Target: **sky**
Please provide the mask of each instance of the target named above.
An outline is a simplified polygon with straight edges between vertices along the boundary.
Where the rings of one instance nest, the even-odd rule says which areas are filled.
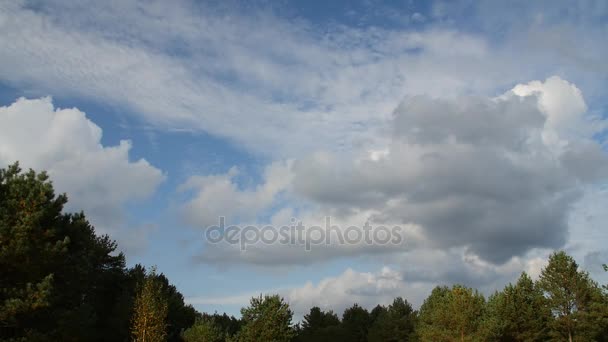
[[[417,308],[436,285],[460,283],[489,294],[516,279],[523,270],[536,278],[551,251],[565,249],[600,283],[608,282],[601,265],[608,261],[608,210],[608,58],[608,2],[604,1],[292,1],[0,1],[0,168],[18,161],[22,167],[48,171],[57,192],[69,195],[68,211],[84,211],[98,233],[112,236],[130,264],[156,265],[199,311],[236,314],[255,294],[281,293],[299,318],[313,305],[339,312],[356,302],[368,309],[402,295]],[[258,241],[242,249],[240,244],[210,241],[207,228],[218,225],[222,216],[227,225],[280,227],[302,221],[307,233],[329,220],[344,234],[350,226],[399,227],[397,243],[338,242],[314,245]]]

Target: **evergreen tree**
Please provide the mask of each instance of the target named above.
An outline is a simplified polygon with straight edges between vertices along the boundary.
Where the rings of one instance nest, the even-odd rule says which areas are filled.
[[[363,342],[367,341],[367,336],[368,330],[370,326],[371,321],[369,312],[364,308],[355,303],[352,307],[346,309],[343,314],[342,321],[342,327],[344,328],[345,332],[348,337],[348,341],[359,342]]]
[[[120,285],[124,271],[124,255],[114,253],[117,245],[107,236],[98,237],[83,214],[69,214],[61,212],[68,199],[65,195],[55,196],[52,184],[44,172],[37,174],[33,171],[22,173],[17,163],[5,169],[0,169],[0,268],[2,275],[0,279],[0,338],[24,338],[28,340],[94,341],[112,340],[112,330],[115,326],[111,315],[117,304],[114,298],[119,297],[122,290]]]
[[[402,298],[398,296],[388,308],[380,312],[370,328],[368,334],[368,342],[381,342],[385,341],[389,342],[408,341],[412,340],[414,331],[415,317],[415,313],[410,304]]]
[[[486,314],[484,318],[484,326],[488,339],[499,341],[542,341],[547,339],[548,325],[552,318],[551,314],[546,305],[546,300],[541,289],[535,285],[531,278],[524,272],[520,277],[515,285],[510,284],[506,286],[504,290],[493,295],[488,299]]]
[[[23,175],[17,163],[5,169],[0,169],[0,267],[2,275],[0,279],[0,317],[1,337],[7,338],[36,335],[41,331],[37,321],[44,314],[43,309],[50,307],[53,285],[53,264],[65,255],[69,239],[58,234],[59,225],[65,223],[61,216],[61,211],[67,199],[64,195],[56,196],[46,173],[36,174],[32,171]]]
[[[192,326],[195,322],[196,318],[196,310],[190,305],[186,305],[182,294],[177,290],[175,286],[170,284],[168,278],[163,274],[156,274],[156,280],[160,285],[163,298],[166,298],[167,304],[167,342],[177,342],[181,341],[181,332],[185,329]]]
[[[294,331],[291,325],[293,314],[287,303],[282,298],[277,295],[265,296],[260,295],[259,297],[253,297],[250,302],[250,306],[241,309],[243,324],[242,328],[238,335],[238,340],[244,342],[255,342],[259,341],[278,342],[283,342],[290,341],[294,335]]]
[[[378,319],[386,313],[388,309],[385,306],[377,304],[370,312],[370,326],[374,324]]]
[[[420,308],[418,335],[421,341],[474,341],[481,340],[482,333],[481,326],[482,318],[485,302],[484,297],[475,290],[459,285],[454,285],[451,289],[447,287],[436,287]]]
[[[225,334],[221,329],[213,320],[203,319],[198,319],[193,326],[185,330],[181,335],[183,341],[188,342],[223,342],[225,339]]]
[[[344,339],[344,333],[340,326],[340,321],[337,315],[332,311],[325,312],[318,307],[311,308],[309,313],[304,316],[301,327],[299,331],[297,341],[309,341],[311,342],[316,341],[320,342],[341,341]]]
[[[555,319],[552,325],[552,331],[556,338],[564,338],[569,341],[578,340],[593,340],[594,336],[598,334],[602,324],[602,305],[593,305],[604,300],[598,285],[591,280],[586,272],[579,270],[578,265],[574,259],[562,251],[553,253],[550,257],[548,264],[542,271],[538,284],[547,297],[547,304]]]
[[[203,313],[200,319],[204,320],[211,321],[219,328],[226,337],[230,337],[236,335],[240,329],[242,324],[241,320],[237,319],[233,316],[229,316],[225,313],[221,314],[216,313],[212,314]]]

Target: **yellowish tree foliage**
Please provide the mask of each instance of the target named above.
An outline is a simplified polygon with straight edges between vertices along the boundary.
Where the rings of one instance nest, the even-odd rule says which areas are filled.
[[[148,274],[138,292],[134,305],[134,311],[132,321],[132,333],[134,342],[164,342],[167,338],[167,326],[166,322],[168,310],[168,303],[162,292],[161,284],[157,279],[156,270],[153,268],[150,274]]]

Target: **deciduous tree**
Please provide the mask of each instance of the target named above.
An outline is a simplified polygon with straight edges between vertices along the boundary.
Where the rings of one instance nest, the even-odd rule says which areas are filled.
[[[168,310],[168,304],[162,290],[162,285],[158,278],[154,267],[151,272],[146,277],[138,292],[135,302],[132,323],[132,333],[134,342],[161,342],[166,341],[167,335],[167,324],[166,322]]]
[[[238,335],[238,340],[244,342],[255,342],[259,341],[278,342],[283,342],[290,341],[294,335],[294,331],[292,325],[291,326],[293,314],[289,306],[282,298],[277,295],[268,295],[264,296],[260,295],[259,297],[253,297],[250,302],[250,306],[245,308],[241,309],[243,324],[242,328]]]

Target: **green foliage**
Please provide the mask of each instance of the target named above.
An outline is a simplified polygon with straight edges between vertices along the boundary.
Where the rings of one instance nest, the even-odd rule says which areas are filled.
[[[538,284],[547,297],[547,304],[555,318],[552,325],[552,333],[555,338],[562,338],[571,341],[575,340],[588,341],[594,340],[596,335],[599,335],[604,324],[605,299],[598,285],[590,279],[586,272],[579,270],[578,265],[575,260],[564,252],[560,251],[555,253],[550,256],[548,264],[542,272]]]
[[[389,307],[384,310],[378,309],[377,317],[372,324],[368,332],[368,342],[392,342],[409,341],[413,339],[415,319],[415,313],[410,304],[401,297],[397,297]]]
[[[57,226],[60,222],[61,211],[66,199],[64,195],[56,197],[45,173],[37,175],[32,171],[23,175],[17,163],[6,169],[0,170],[0,268],[2,272],[0,279],[0,323],[3,328],[3,335],[22,336],[33,329],[35,318],[43,313],[43,309],[50,305],[53,282],[52,261],[61,258],[69,241],[57,236]]]
[[[318,307],[313,307],[308,314],[305,315],[303,319],[301,328],[298,335],[298,341],[317,341],[321,342],[328,341],[339,341],[344,339],[344,332],[340,326],[341,322],[337,315],[332,311],[324,312]]]
[[[482,333],[481,326],[485,303],[484,297],[475,290],[459,285],[454,285],[451,289],[447,287],[436,287],[420,308],[419,319],[418,335],[421,341],[477,341],[482,340]]]
[[[116,252],[116,244],[107,236],[97,236],[83,213],[71,214],[62,212],[68,198],[64,195],[56,195],[46,173],[22,172],[17,163],[5,169],[0,169],[0,275],[0,340],[25,341],[128,341],[130,336],[130,324],[136,293],[136,285],[142,282],[146,275],[145,269],[138,265],[132,269],[126,270],[124,256]],[[178,331],[175,337],[169,336],[169,341],[179,341],[179,332],[193,324],[196,313],[192,307],[184,306],[182,296],[160,275],[169,306],[168,320],[169,328]]]
[[[532,280],[526,273],[522,274],[515,285],[510,284],[506,286],[504,290],[493,295],[488,299],[486,314],[484,318],[484,326],[486,335],[489,339],[499,341],[542,341],[547,339],[548,325],[552,318],[551,313],[547,306],[547,302],[542,291]]]
[[[605,286],[601,287],[579,268],[574,259],[563,252],[554,253],[536,283],[524,272],[517,282],[490,296],[487,302],[476,290],[458,285],[435,288],[416,314],[407,300],[397,297],[389,307],[378,305],[370,312],[356,304],[344,310],[341,321],[334,312],[312,307],[300,325],[292,326],[292,311],[280,296],[263,296],[252,298],[250,306],[242,309],[242,320],[223,314],[198,314],[192,306],[185,305],[183,297],[164,275],[139,265],[126,269],[124,255],[116,252],[116,244],[107,236],[97,236],[83,213],[70,214],[62,212],[68,198],[64,195],[56,195],[46,173],[24,172],[15,164],[0,170],[0,315],[0,340],[36,342],[55,341],[157,341],[245,341],[344,342],[385,341],[608,341],[608,299]]]
[[[116,244],[106,236],[97,237],[83,214],[66,214],[62,212],[68,198],[64,195],[56,196],[46,173],[22,172],[17,163],[0,171],[0,268],[2,275],[0,282],[0,336],[6,338],[24,338],[28,339],[73,341],[88,340],[104,340],[108,335],[94,333],[110,326],[110,314],[115,302],[110,299],[117,294],[111,284],[114,276],[124,271],[124,258],[122,254],[114,255]]]
[[[370,315],[368,311],[357,304],[355,304],[351,307],[346,309],[343,314],[342,320],[342,324],[343,328],[346,332],[349,341],[358,342],[362,342],[367,341],[367,336],[368,330],[371,324],[371,319]]]
[[[225,313],[221,315],[217,313],[211,314],[203,313],[200,319],[204,320],[211,321],[220,329],[227,338],[231,337],[236,335],[241,328],[242,325],[242,321],[237,319],[233,316],[229,316]]]
[[[202,319],[198,319],[194,325],[186,330],[182,334],[182,339],[186,342],[223,342],[225,339],[225,335],[220,326],[219,326],[212,320]]]
[[[293,314],[288,305],[279,295],[265,296],[260,295],[259,297],[253,297],[250,302],[250,306],[242,309],[241,310],[243,325],[238,335],[238,340],[242,342],[255,342],[260,341],[277,342],[290,341],[294,335],[294,331],[291,325]]]
[[[155,275],[160,285],[161,292],[163,297],[167,302],[167,341],[181,341],[181,332],[186,328],[190,327],[195,323],[196,317],[196,311],[191,305],[185,305],[183,296],[176,288],[176,287],[170,284],[168,279],[164,274]]]

